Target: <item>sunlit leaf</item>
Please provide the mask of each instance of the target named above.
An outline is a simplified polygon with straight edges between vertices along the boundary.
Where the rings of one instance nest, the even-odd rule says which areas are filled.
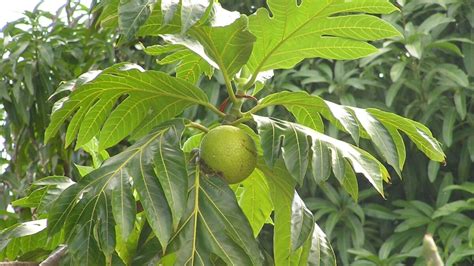
[[[259,233],[263,226],[269,218],[271,213],[273,210],[273,205],[270,198],[270,191],[265,177],[261,171],[257,169],[247,179],[242,182],[242,192],[239,198],[239,205],[247,218],[252,228],[255,238]]]
[[[268,0],[269,10],[262,8],[258,9],[256,13],[250,17],[249,27],[251,32],[258,37],[251,56],[247,65],[252,72],[259,72],[271,69],[290,68],[305,58],[319,57],[334,59],[355,59],[374,53],[376,49],[364,41],[390,37],[399,35],[396,28],[376,17],[362,14],[350,14],[354,13],[391,13],[397,9],[387,1],[379,0],[349,1],[324,1],[310,0],[302,1],[299,5],[296,1],[282,0]]]

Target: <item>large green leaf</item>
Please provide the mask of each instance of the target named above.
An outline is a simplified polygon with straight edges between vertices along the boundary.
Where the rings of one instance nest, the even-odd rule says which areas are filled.
[[[348,108],[326,101],[319,97],[315,96],[311,96],[304,92],[289,92],[286,91],[282,92],[271,94],[260,100],[259,104],[254,111],[257,111],[264,108],[275,105],[282,105],[295,115],[299,122],[304,125],[317,130],[320,126],[314,126],[302,119],[306,119],[308,118],[303,118],[297,114],[295,110],[300,110],[299,112],[305,112],[306,116],[311,116],[314,120],[318,120],[319,114],[332,123],[337,127],[345,132],[349,132],[355,141],[358,142],[359,136],[359,127],[355,118],[351,113]],[[313,116],[313,115],[317,114],[317,116]]]
[[[35,234],[45,229],[46,227],[46,219],[41,219],[39,220],[32,221],[20,223],[7,228],[2,229],[0,232],[0,251],[3,250],[11,239]]]
[[[183,69],[177,69],[177,76],[190,75],[192,79],[200,72],[198,68],[202,68],[206,66],[196,55],[198,55],[210,65],[221,70],[226,78],[231,77],[236,74],[247,61],[250,55],[255,38],[247,29],[248,20],[246,16],[235,16],[236,12],[230,12],[221,8],[219,4],[215,3],[212,8],[211,16],[208,20],[208,23],[199,23],[193,26],[188,25],[189,31],[183,27],[181,31],[175,30],[180,26],[170,20],[169,24],[164,25],[157,27],[158,22],[167,20],[162,18],[168,15],[158,13],[150,18],[150,24],[155,25],[154,28],[150,28],[146,22],[141,31],[143,35],[159,35],[167,42],[173,44],[166,47],[179,48],[182,44],[191,51],[178,51],[173,53],[171,58],[164,58],[165,62],[180,60],[179,66]],[[149,53],[157,54],[165,52],[170,52],[169,48],[165,49],[156,46],[147,48]],[[190,10],[192,5],[197,9],[205,6],[199,3],[188,3]],[[177,9],[181,8],[177,2],[173,9]],[[184,20],[183,14],[174,16]],[[184,9],[184,3],[188,1],[183,1],[183,11]],[[204,69],[200,71],[203,72],[208,69]]]
[[[346,162],[349,162],[356,172],[363,174],[379,193],[383,195],[383,181],[388,181],[389,177],[387,170],[380,162],[367,152],[359,148],[345,142],[330,137],[315,131],[307,127],[293,123],[254,115],[253,118],[256,121],[265,160],[269,166],[273,166],[277,159],[281,150],[285,165],[291,175],[298,183],[302,184],[305,176],[308,171],[308,166],[310,159],[316,166],[321,161],[317,152],[309,152],[312,147],[321,147],[330,151],[332,162],[332,166],[335,176],[342,180],[345,175],[345,170]],[[311,172],[314,177],[320,172],[312,168]]]
[[[266,107],[276,105],[282,105],[291,111],[295,107],[302,109],[308,114],[315,113],[319,114],[340,129],[351,134],[354,140],[357,142],[359,135],[372,140],[377,149],[380,151],[384,158],[399,174],[402,170],[406,156],[405,151],[405,146],[399,132],[405,133],[417,146],[422,152],[432,160],[442,162],[445,156],[444,153],[437,140],[433,138],[432,134],[426,127],[419,123],[392,113],[382,111],[374,108],[364,109],[339,105],[324,100],[317,96],[311,96],[304,92],[280,92],[268,96],[260,100],[259,104],[254,111],[257,111]]]
[[[95,135],[99,135],[99,148],[103,149],[113,146],[139,127],[146,127],[149,131],[153,127],[175,116],[186,108],[194,104],[209,105],[206,94],[197,87],[181,79],[171,77],[164,73],[156,71],[144,71],[137,65],[119,64],[105,70],[93,80],[78,87],[73,92],[52,115],[51,122],[47,129],[45,138],[49,140],[56,134],[60,127],[69,117],[73,116],[70,126],[74,126],[79,135],[76,145],[77,149],[91,140]],[[147,133],[142,130],[141,135]],[[123,96],[127,97],[122,100]]]
[[[263,259],[249,223],[242,211],[239,207],[234,193],[223,180],[217,177],[201,175],[199,165],[196,165],[195,171],[191,174],[192,184],[189,190],[188,205],[185,214],[179,227],[171,240],[170,246],[167,252],[176,254],[176,265],[213,265],[212,254],[218,257],[220,261],[228,265],[261,265]]]
[[[314,262],[314,265],[326,265],[324,262],[334,262],[328,265],[334,265],[335,259],[332,249],[325,235],[318,226],[314,223],[313,216],[294,189],[296,184],[281,161],[276,162],[275,166],[271,170],[263,161],[259,161],[258,167],[264,174],[270,189],[271,198],[274,206],[274,237],[273,241],[274,249],[274,260],[276,265],[307,265],[307,263]]]
[[[290,257],[294,249],[296,232],[292,234],[291,226],[292,214],[292,203],[295,192],[295,181],[287,175],[288,173],[279,163],[273,169],[269,169],[265,164],[259,163],[258,168],[264,173],[270,188],[271,197],[274,207],[274,232],[273,236],[274,256],[275,265],[289,265],[290,261]]]
[[[295,105],[293,106],[289,106],[287,107],[288,109],[295,117],[298,123],[306,126],[315,130],[319,132],[324,132],[324,124],[322,119],[318,112],[316,110],[312,109],[305,108],[300,106]]]
[[[159,240],[162,247],[166,247],[173,231],[173,221],[179,221],[186,207],[187,181],[186,161],[179,147],[184,124],[182,120],[173,120],[164,124],[123,152],[109,159],[99,168],[86,175],[77,183],[66,189],[54,203],[48,217],[49,232],[53,234],[63,229],[70,244],[71,252],[93,261],[97,260],[96,248],[99,248],[110,257],[115,247],[115,238],[114,225],[121,235],[129,235],[133,231],[136,212],[135,208],[136,204],[130,186],[133,179],[133,185],[137,192],[149,223],[153,231]]]
[[[247,65],[254,74],[271,69],[290,68],[305,58],[319,57],[333,59],[353,59],[363,57],[376,52],[375,48],[364,41],[375,40],[400,35],[393,26],[376,17],[359,13],[386,14],[398,10],[386,0],[362,0],[358,1],[328,0],[324,1],[316,0],[303,0],[299,5],[296,1],[288,0],[268,0],[269,10],[263,8],[259,9],[254,15],[250,16],[249,27],[251,32],[257,37],[252,54]]]
[[[35,211],[38,215],[48,211],[50,204],[68,187],[75,183],[67,177],[61,176],[50,176],[38,180],[33,183],[32,190],[26,197],[16,200],[11,202],[12,206],[17,207],[22,207],[35,208]],[[38,188],[36,186],[42,186]]]
[[[244,15],[229,25],[219,26],[208,26],[206,25],[196,26],[190,29],[189,33],[191,37],[183,35],[162,35],[165,41],[175,45],[183,45],[196,54],[200,56],[212,66],[220,69],[223,73],[226,79],[231,77],[239,71],[242,66],[246,63],[250,55],[255,37],[248,31],[247,26],[248,20]]]

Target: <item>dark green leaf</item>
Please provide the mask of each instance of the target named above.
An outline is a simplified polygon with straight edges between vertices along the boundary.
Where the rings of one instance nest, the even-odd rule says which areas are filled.
[[[318,113],[335,125],[340,129],[350,133],[354,140],[354,141],[358,142],[359,138],[359,130],[357,122],[355,118],[345,107],[325,101],[321,98],[316,96],[311,96],[304,92],[289,92],[286,91],[282,92],[271,94],[261,100],[257,110],[259,110],[269,106],[278,105],[282,105],[289,110],[293,110],[296,107],[307,111],[304,111],[309,114]],[[318,118],[313,117],[316,121]]]
[[[122,43],[125,42],[130,41],[138,30],[141,25],[146,21],[151,12],[150,10],[151,4],[155,1],[151,0],[120,0],[120,4],[118,7],[118,22],[122,35]]]
[[[443,140],[447,147],[451,146],[453,141],[454,125],[456,121],[456,111],[454,108],[450,108],[445,114],[443,119],[443,123],[442,132]]]
[[[446,266],[448,266],[457,265],[454,263],[456,263],[463,260],[465,258],[474,255],[474,251],[471,246],[464,245],[464,246],[457,247],[449,256],[446,262]]]
[[[315,229],[311,212],[306,207],[301,199],[294,189],[295,181],[292,179],[281,161],[277,162],[273,169],[269,169],[261,159],[258,163],[258,168],[264,173],[270,188],[270,192],[274,208],[274,242],[274,260],[276,265],[289,265],[291,260],[303,261],[309,259],[308,258],[300,258],[302,254],[303,245],[311,240],[311,233],[314,237],[313,227]],[[319,237],[313,240],[315,245],[315,252],[321,251],[321,247],[317,242],[322,239]],[[328,259],[324,256],[318,257],[318,261]],[[306,255],[311,253],[306,251]],[[314,260],[309,254],[309,258]]]
[[[440,162],[444,162],[445,158],[445,155],[437,140],[433,138],[431,133],[428,128],[419,123],[409,119],[390,113],[371,108],[366,110],[383,124],[389,125],[405,133],[416,145],[426,156],[432,160]]]
[[[46,227],[46,220],[44,219],[40,219],[42,220],[38,220],[20,223],[4,229],[0,231],[0,241],[31,235],[39,232],[45,229]],[[4,247],[0,248],[1,249]]]
[[[403,73],[404,70],[407,63],[408,62],[402,61],[400,62],[398,62],[391,67],[390,74],[391,79],[393,82],[397,82]]]
[[[130,183],[130,177],[125,171],[121,170],[118,174],[118,178],[111,183],[111,196],[112,212],[114,218],[123,241],[127,239],[132,232],[134,226],[136,211],[136,205]]]
[[[191,174],[192,185],[189,190],[188,205],[180,224],[172,238],[168,253],[176,252],[176,265],[212,265],[212,253],[226,264],[243,265],[261,265],[263,258],[253,236],[251,227],[237,203],[234,193],[222,179],[215,177],[202,176],[198,164],[195,171]]]
[[[445,205],[442,206],[433,213],[432,218],[436,218],[444,216],[448,216],[454,213],[456,213],[465,210],[470,210],[474,209],[474,202],[465,201],[461,200],[456,201],[450,202]]]
[[[118,9],[120,2],[120,0],[107,0],[105,1],[100,3],[105,3],[103,10],[102,10],[98,19],[98,22],[100,22],[101,27],[106,28],[110,28],[114,29],[118,27]]]
[[[183,152],[181,149],[181,136],[184,129],[181,124],[179,127],[172,126],[168,131],[162,133],[158,138],[158,146],[154,160],[155,164],[155,171],[163,190],[173,215],[173,228],[177,228],[179,222],[182,216],[186,206],[188,181],[188,176],[186,166],[186,160]]]
[[[331,162],[330,151],[324,143],[320,140],[315,140],[311,146],[312,151],[313,155],[311,162],[312,175],[314,179],[318,184],[327,180],[331,173]]]
[[[433,183],[435,180],[437,176],[439,171],[440,165],[439,163],[434,161],[430,161],[428,165],[428,170],[427,168],[428,173],[428,177],[431,183]]]
[[[324,132],[324,124],[319,114],[316,110],[294,105],[288,105],[288,109],[295,117],[298,123],[306,126],[315,130],[319,132]]]
[[[104,254],[108,257],[112,256],[115,250],[116,240],[115,227],[115,223],[114,218],[112,213],[113,211],[113,203],[108,201],[104,198],[104,202],[99,202],[97,206],[98,210],[97,217],[97,235],[99,247]]]
[[[293,252],[302,247],[305,242],[309,239],[314,228],[314,221],[312,213],[308,210],[300,196],[295,192],[292,202],[291,211],[291,236],[292,250]]]
[[[333,250],[326,235],[317,224],[315,224],[311,239],[312,239],[310,251],[308,257],[308,265],[314,266],[323,265],[336,266],[336,258]]]
[[[385,104],[389,107],[391,107],[399,91],[403,84],[404,79],[399,79],[390,85],[389,89],[387,91],[385,100]]]
[[[314,146],[322,144],[328,149],[332,150],[332,158],[336,155],[341,155],[341,159],[333,162],[333,170],[341,167],[344,169],[344,161],[348,160],[356,172],[362,173],[377,190],[377,191],[383,195],[383,189],[382,184],[383,180],[387,181],[389,177],[387,171],[383,165],[368,153],[345,142],[334,139],[303,126],[288,122],[253,115],[253,117],[256,122],[262,146],[264,158],[268,165],[272,166],[278,157],[279,150],[286,146],[287,152],[287,156],[283,156],[286,166],[289,171],[296,169],[296,172],[290,172],[291,176],[297,181],[302,181],[300,168],[295,168],[295,161],[301,158],[309,158],[308,145]],[[305,146],[298,142],[299,139],[310,140]],[[317,153],[313,153],[311,159],[319,155]],[[296,134],[304,136],[304,138],[296,137]],[[283,145],[281,147],[279,139],[282,139]],[[345,171],[343,170],[340,176],[344,176]]]
[[[469,154],[470,156],[471,162],[474,162],[474,135],[473,135],[469,137],[467,142]]]
[[[465,119],[467,114],[466,95],[467,94],[462,91],[456,91],[456,93],[454,95],[454,101],[457,113],[458,113],[462,121],[463,120]]]
[[[178,198],[185,198],[187,184],[180,181],[187,178],[186,172],[183,177],[178,166],[178,162],[185,166],[184,154],[177,152],[171,153],[163,151],[172,147],[178,150],[184,125],[182,120],[173,120],[155,129],[152,133],[138,141],[132,146],[123,152],[109,159],[99,168],[94,170],[84,177],[76,184],[71,186],[63,192],[55,202],[49,214],[48,225],[51,234],[64,228],[66,236],[70,237],[71,245],[82,250],[72,250],[83,256],[88,256],[94,249],[98,247],[110,255],[115,237],[113,227],[117,223],[119,233],[127,235],[132,230],[135,217],[135,203],[131,190],[128,186],[132,178],[134,186],[138,193],[148,221],[159,240],[162,247],[166,247],[173,231],[172,216],[183,212],[184,204],[179,202]],[[175,202],[169,204],[163,188],[171,183],[163,185],[159,181],[183,184],[184,189],[174,191]],[[166,176],[175,176],[174,180],[168,180]],[[184,195],[178,195],[180,190]],[[113,214],[114,221],[110,220]],[[170,205],[175,209],[171,210]],[[98,239],[93,238],[97,235]],[[94,230],[98,230],[97,234]]]
[[[452,81],[455,82],[455,85],[463,87],[467,87],[469,86],[469,82],[467,74],[457,66],[452,64],[442,64],[437,66],[439,74],[440,74],[442,78],[447,78]]]

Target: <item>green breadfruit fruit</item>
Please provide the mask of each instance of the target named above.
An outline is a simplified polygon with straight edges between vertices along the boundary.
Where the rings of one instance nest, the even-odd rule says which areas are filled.
[[[234,126],[224,125],[210,130],[203,138],[200,145],[200,157],[205,166],[208,170],[221,176],[230,184],[238,183],[244,180],[252,173],[256,166],[257,158],[257,151],[255,143],[249,135],[243,130]]]

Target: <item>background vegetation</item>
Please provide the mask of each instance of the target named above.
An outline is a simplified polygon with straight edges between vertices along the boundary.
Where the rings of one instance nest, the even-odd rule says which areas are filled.
[[[373,107],[397,113],[427,125],[442,142],[447,156],[446,166],[431,162],[411,144],[407,145],[407,162],[402,174],[403,180],[393,178],[392,183],[385,188],[387,199],[382,199],[370,185],[361,183],[359,199],[357,203],[334,182],[322,185],[310,182],[299,188],[299,193],[314,214],[318,223],[328,235],[341,265],[412,265],[419,262],[423,236],[427,233],[432,234],[444,261],[449,265],[474,265],[474,170],[471,166],[474,158],[474,8],[471,0],[413,1],[396,1],[402,11],[385,16],[404,35],[378,44],[381,51],[370,57],[355,61],[307,60],[290,70],[278,71],[262,90],[263,94],[285,90],[307,92],[341,104],[365,108]],[[92,13],[89,8],[69,2],[63,9],[66,19],[59,19],[57,15],[38,10],[27,12],[23,18],[4,27],[0,41],[0,95],[2,127],[0,133],[4,140],[1,163],[4,169],[0,179],[0,230],[18,222],[40,218],[45,209],[35,208],[33,212],[27,201],[17,201],[27,195],[29,185],[38,178],[51,175],[81,176],[109,155],[64,149],[65,131],[54,141],[44,144],[44,131],[49,122],[50,111],[61,92],[71,89],[71,84],[64,83],[57,89],[61,81],[70,80],[85,72],[104,68],[120,61],[136,62],[146,68],[172,72],[173,65],[157,64],[154,58],[142,52],[140,44],[154,41],[148,37],[140,40],[119,40],[121,45],[117,46],[116,25],[97,22],[104,11],[99,4]],[[59,240],[49,240],[47,246],[29,241],[31,236],[12,240],[18,243],[13,245],[0,237],[0,260],[26,259],[40,260],[58,246]],[[221,1],[226,8],[248,13],[263,5],[265,1]],[[206,82],[207,93],[213,104],[217,105],[223,101],[213,89],[222,86],[224,82],[216,78]],[[185,112],[186,117],[205,121],[216,119],[196,108]],[[350,142],[350,136],[342,134],[328,124],[328,134]],[[291,116],[283,110],[276,108],[268,115]],[[376,153],[370,146],[362,142],[361,146]],[[125,144],[114,148],[120,150]]]

